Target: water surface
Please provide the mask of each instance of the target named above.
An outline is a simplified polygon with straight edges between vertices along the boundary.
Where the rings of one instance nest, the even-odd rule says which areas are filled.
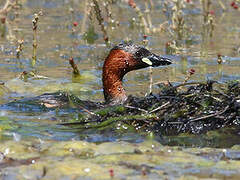
[[[104,101],[102,92],[101,69],[105,58],[110,48],[105,45],[102,32],[93,14],[92,21],[87,18],[87,22],[83,28],[85,1],[41,1],[22,1],[22,7],[19,11],[19,17],[16,21],[13,11],[9,13],[9,24],[5,36],[0,38],[0,80],[5,83],[6,88],[0,91],[1,95],[0,100],[1,104],[26,97],[33,97],[48,92],[55,92],[59,90],[73,92],[81,98],[93,101]],[[183,82],[189,69],[195,69],[196,73],[191,77],[190,81],[216,80],[221,83],[231,80],[238,80],[240,76],[239,40],[240,32],[238,12],[232,8],[226,3],[227,10],[223,11],[215,1],[212,6],[214,13],[214,29],[211,37],[203,24],[203,17],[200,4],[187,5],[183,12],[186,25],[190,30],[183,39],[178,39],[176,35],[168,32],[168,25],[165,31],[147,34],[148,48],[155,53],[169,56],[174,59],[174,65],[162,68],[153,68],[153,83],[170,81],[174,84]],[[80,131],[70,130],[56,124],[73,119],[78,120],[79,112],[69,110],[65,111],[54,110],[46,112],[30,112],[26,110],[20,112],[16,109],[0,111],[0,140],[7,140],[19,137],[23,139],[33,137],[51,140],[84,140],[92,142],[118,141],[122,140],[130,142],[143,142],[147,135],[133,131],[117,131],[113,129],[106,131],[92,130]],[[119,21],[119,26],[108,27],[107,31],[112,46],[126,40],[131,40],[137,44],[142,44],[144,34],[139,27],[132,25],[132,19],[137,17],[136,13],[125,3],[120,1],[111,6],[112,15],[115,21]],[[201,146],[228,147],[239,143],[239,129],[220,130],[215,132],[197,136],[183,134],[178,137],[155,136],[161,143],[172,145]],[[136,96],[143,96],[149,92],[149,68],[128,73],[124,79],[124,86],[129,94]],[[149,13],[154,27],[158,27],[162,23],[167,22],[171,24],[171,8],[173,4],[169,3],[169,11],[163,12],[163,1],[154,1],[155,6]],[[42,10],[43,14],[39,20],[37,36],[37,61],[35,67],[31,66],[33,32],[31,23],[33,14]],[[35,70],[37,74],[48,78],[46,79],[31,79],[25,82],[17,78],[21,72]],[[81,72],[82,78],[77,80],[72,78],[72,70],[67,61],[72,55]],[[24,47],[20,59],[16,58],[17,39],[24,39]],[[170,41],[177,41],[177,48],[171,53],[167,52],[166,43]],[[218,53],[222,55],[223,62],[220,66],[216,60]],[[139,7],[144,11],[144,1],[139,1]],[[153,86],[153,92],[158,93],[158,85]],[[85,31],[91,34],[87,43]],[[78,27],[73,27],[73,22],[78,22]],[[74,8],[73,15],[69,9]],[[76,29],[73,35],[72,28]]]

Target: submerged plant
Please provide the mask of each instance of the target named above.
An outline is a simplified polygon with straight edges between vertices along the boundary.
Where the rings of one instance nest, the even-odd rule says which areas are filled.
[[[218,59],[217,57],[217,62],[218,64],[222,64],[223,61],[222,56],[223,55],[219,54],[217,55]]]
[[[76,64],[75,63],[73,58],[71,57],[69,60],[69,64],[70,64],[73,70],[73,75],[75,76],[79,76],[80,74],[80,73]]]
[[[39,18],[40,15],[42,15],[42,11],[38,12],[40,13],[36,13],[35,12],[34,17],[32,21],[33,37],[33,42],[32,47],[33,45],[32,61],[32,66],[34,67],[36,63],[37,59],[37,30]]]
[[[18,42],[18,45],[16,51],[16,58],[19,59],[20,58],[20,54],[21,54],[23,50],[23,46],[24,40],[18,40],[17,44]]]
[[[191,69],[187,71],[187,74],[184,80],[184,84],[185,83],[191,78],[191,76],[195,74],[195,69]]]

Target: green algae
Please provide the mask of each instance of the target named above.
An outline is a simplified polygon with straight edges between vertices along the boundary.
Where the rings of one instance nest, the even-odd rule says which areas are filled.
[[[97,114],[101,116],[104,116],[111,112],[112,113],[121,113],[125,111],[127,109],[123,106],[115,106],[111,107],[112,106],[108,107],[107,107],[95,112]]]
[[[96,147],[96,145],[91,143],[83,142],[63,142],[55,143],[57,142],[50,144],[43,145],[43,146],[40,152],[44,155],[45,154],[49,154],[55,156],[61,156],[76,155],[82,157],[89,157],[93,156],[95,151],[94,150]]]
[[[4,133],[5,135],[7,131],[8,132],[17,128],[19,127],[15,124],[14,123],[14,122],[7,117],[5,116],[0,116],[0,140],[6,139],[4,137]]]
[[[88,72],[84,72],[81,76],[72,79],[72,82],[62,82],[59,80],[50,78],[40,79],[32,79],[25,81],[22,80],[18,78],[12,79],[6,82],[5,83],[5,88],[9,89],[12,92],[23,94],[33,94],[37,95],[48,92],[46,93],[61,91],[73,92],[77,95],[81,93],[81,92],[92,91],[92,87],[87,85],[86,83],[90,81],[94,81],[96,78],[95,76]],[[82,84],[86,84],[83,87]]]
[[[50,141],[45,141],[41,142],[36,139],[31,141],[8,141],[1,144],[0,148],[0,152],[6,152],[5,156],[14,160],[33,158],[36,159],[27,165],[18,165],[11,168],[11,164],[5,164],[6,167],[1,170],[0,178],[10,174],[14,175],[17,179],[34,179],[38,178],[45,179],[60,179],[62,176],[70,179],[84,178],[97,179],[111,179],[109,171],[113,171],[114,179],[120,179],[125,178],[129,179],[146,178],[175,178],[179,179],[190,178],[209,178],[214,177],[219,178],[230,177],[234,178],[240,175],[239,166],[240,160],[212,159],[216,155],[212,153],[222,153],[224,149],[204,148],[182,148],[177,146],[171,147],[162,145],[155,141],[145,141],[142,143],[110,142],[98,144],[79,141],[68,141],[64,142]],[[240,155],[240,150],[234,152]],[[0,159],[0,165],[3,163]],[[205,172],[203,174],[198,172]],[[232,150],[226,150],[231,152]]]

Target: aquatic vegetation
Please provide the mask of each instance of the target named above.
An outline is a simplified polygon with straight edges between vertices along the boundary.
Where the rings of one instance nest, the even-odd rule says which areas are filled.
[[[129,178],[133,179],[140,178],[156,179],[163,178],[180,178],[184,179],[203,178],[216,178],[220,179],[225,178],[237,179],[240,173],[238,168],[239,166],[239,150],[237,146],[230,149],[196,148],[187,148],[163,146],[155,141],[146,141],[142,143],[129,143],[121,141],[119,142],[104,143],[98,144],[81,141],[62,142],[48,141],[41,142],[34,138],[33,142],[25,141],[16,142],[12,141],[7,141],[1,144],[0,151],[0,156],[1,178],[15,177],[21,179],[28,177],[32,179],[38,178],[51,179],[58,179],[62,177],[73,179],[73,178],[106,179],[116,179]]]
[[[70,58],[69,61],[69,63],[73,69],[73,73],[75,76],[79,76],[80,75],[77,65],[75,63],[73,58]]]
[[[20,57],[20,55],[23,50],[23,48],[24,40],[18,40],[18,45],[16,51],[16,56],[18,60]]]
[[[84,114],[80,116],[82,121],[85,118],[91,120],[91,115],[99,120],[97,123],[92,125],[93,128],[104,127],[110,124],[122,121],[119,114],[125,113],[126,122],[130,119],[140,122],[140,127],[149,123],[151,127],[149,131],[155,131],[153,127],[154,123],[150,123],[155,117],[162,117],[159,121],[167,122],[180,131],[175,133],[185,132],[185,123],[186,119],[195,121],[199,116],[199,121],[203,119],[210,119],[229,111],[228,107],[226,111],[222,106],[218,105],[219,109],[213,109],[214,101],[221,102],[230,100],[223,97],[221,93],[216,95],[211,92],[212,81],[199,83],[197,86],[191,86],[196,82],[191,82],[200,71],[194,68],[188,68],[189,64],[187,58],[183,57],[182,63],[184,67],[191,70],[183,70],[182,83],[173,87],[174,82],[166,82],[161,85],[158,83],[153,83],[153,70],[150,68],[149,87],[149,96],[147,96],[146,101],[142,100],[131,101],[126,107],[122,107],[124,110],[115,116],[115,110],[111,110],[112,114],[107,109],[96,112],[84,104],[82,106],[80,100],[74,101],[78,98],[73,99],[69,98],[74,96],[71,92],[61,93],[66,101],[65,105],[69,103],[73,107],[79,107],[88,113],[86,118]],[[186,11],[191,8],[196,9],[199,5],[202,14],[203,26],[203,38],[212,38],[214,30],[214,23],[215,13],[213,4],[210,0],[206,1],[181,1],[176,0],[163,3],[163,11],[168,21],[162,20],[160,26],[152,20],[151,13],[156,5],[154,1],[144,1],[144,6],[140,6],[141,2],[131,1],[126,1],[125,5],[127,5],[130,11],[134,11],[133,15],[136,20],[136,27],[140,27],[141,38],[142,44],[148,48],[153,36],[160,35],[160,33],[164,33],[168,35],[170,40],[166,44],[166,51],[170,54],[177,54],[182,53],[190,46],[194,43],[193,38],[191,19]],[[113,36],[108,28],[111,27],[118,29],[117,16],[112,9],[117,2],[110,1],[102,2],[95,0],[91,3],[85,1],[86,7],[84,10],[84,24],[81,25],[81,34],[86,36],[82,36],[83,40],[88,35],[95,39],[98,35],[95,31],[94,17],[98,24],[103,35],[103,40],[108,44]],[[75,36],[70,36],[71,40],[78,40],[78,29],[80,25],[77,19],[77,9],[72,1],[69,10],[71,16],[70,20],[71,32]],[[75,57],[75,45],[71,44],[71,53],[68,59],[73,71],[72,82],[82,82],[83,79],[77,66],[77,61]],[[39,79],[45,78],[47,76],[41,76],[31,72],[23,71],[19,77],[23,81],[28,82]],[[154,86],[160,86],[161,93],[155,96],[162,97],[162,93],[171,98],[163,101],[155,98],[152,94]],[[36,35],[38,18],[39,14],[35,14],[33,21],[33,29],[34,33],[33,44],[35,44],[37,39]],[[17,53],[18,58],[23,50],[23,41],[18,42]],[[42,104],[44,108],[54,108],[55,106],[48,101]],[[170,107],[168,116],[164,117],[160,112]],[[36,47],[38,46],[33,45],[33,56],[32,63],[36,58]],[[202,100],[195,97],[198,91],[206,93],[201,96]],[[215,62],[221,63],[222,56],[218,56]],[[88,29],[84,28],[87,22],[87,16],[89,19]],[[239,115],[230,116],[230,122]],[[54,83],[54,88],[49,91],[51,92],[55,89],[60,89]],[[151,100],[152,104],[148,104],[148,97],[154,98]],[[153,116],[145,116],[145,113],[154,114]],[[187,128],[186,132],[190,132],[197,133]],[[178,90],[182,87],[185,91],[181,92]],[[56,95],[62,92],[54,94],[53,97],[59,97]],[[146,106],[140,106],[143,101]],[[123,123],[130,128],[129,123]],[[139,115],[144,117],[146,122],[142,119]],[[219,0],[220,6],[225,9]],[[164,26],[169,24],[169,29]],[[224,94],[229,94],[227,89]],[[219,74],[222,71],[219,66]],[[183,101],[187,101],[188,104],[184,104]],[[129,112],[136,110],[133,114]],[[173,98],[175,96],[180,96],[177,98]],[[90,77],[86,76],[89,81]],[[126,113],[130,113],[129,117]],[[64,84],[65,88],[68,85]],[[20,101],[24,104],[25,101]],[[44,90],[46,88],[40,87]],[[31,106],[31,103],[27,105]],[[172,103],[175,103],[174,107]]]
[[[93,0],[93,6],[95,13],[96,17],[101,28],[101,30],[103,33],[103,38],[106,44],[110,43],[109,42],[109,40],[106,29],[105,28],[103,21],[103,17],[102,17],[100,8],[97,0]]]
[[[33,37],[33,42],[32,46],[33,46],[32,63],[33,68],[34,67],[36,63],[37,59],[37,45],[38,47],[37,40],[37,29],[38,25],[39,17],[40,16],[42,15],[42,11],[39,12],[34,14],[34,17],[32,21]]]
[[[120,108],[122,110],[119,112],[119,107],[114,107],[109,110],[105,108],[103,111],[93,113],[100,115],[97,126],[93,125],[92,128],[97,128],[107,126],[114,123],[116,128],[117,122],[135,127],[138,131],[141,129],[145,131],[163,134],[178,134],[184,132],[201,133],[231,125],[239,125],[238,92],[239,83],[237,82],[233,83],[233,85],[229,85],[224,91],[213,88],[214,82],[209,81],[207,84],[202,83],[196,86],[189,86],[186,91],[180,91],[176,89],[182,86],[170,87],[172,86],[167,87],[158,95],[149,96],[145,98],[129,98],[128,102]],[[73,127],[84,129],[85,128],[91,128],[91,120],[95,125],[95,116],[91,117],[88,116],[87,121],[86,118],[83,122],[69,123],[63,125],[69,125]],[[82,124],[79,128],[76,124]]]
[[[1,2],[0,19],[0,78],[0,179],[152,179],[192,179],[196,178],[239,179],[239,128],[240,124],[239,47],[239,26],[238,22],[239,0],[216,1],[208,0],[168,0],[164,1],[142,0],[72,0],[66,1],[6,0]],[[168,54],[167,57],[174,60],[174,64],[168,67],[135,71],[127,75],[122,83],[130,95],[126,102],[120,105],[109,106],[103,103],[101,72],[103,61],[109,51],[109,47],[119,43],[130,41],[143,46],[155,54]],[[34,13],[41,11],[45,14],[31,24],[35,17]],[[8,1],[13,3],[8,4],[7,13],[2,13]],[[146,58],[143,62],[150,63]]]

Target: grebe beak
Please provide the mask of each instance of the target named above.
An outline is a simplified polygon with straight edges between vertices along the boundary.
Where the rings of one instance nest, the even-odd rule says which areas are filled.
[[[172,60],[166,57],[160,56],[153,54],[150,55],[146,57],[142,58],[142,61],[150,66],[156,67],[157,66],[161,66],[168,65],[172,64]]]

